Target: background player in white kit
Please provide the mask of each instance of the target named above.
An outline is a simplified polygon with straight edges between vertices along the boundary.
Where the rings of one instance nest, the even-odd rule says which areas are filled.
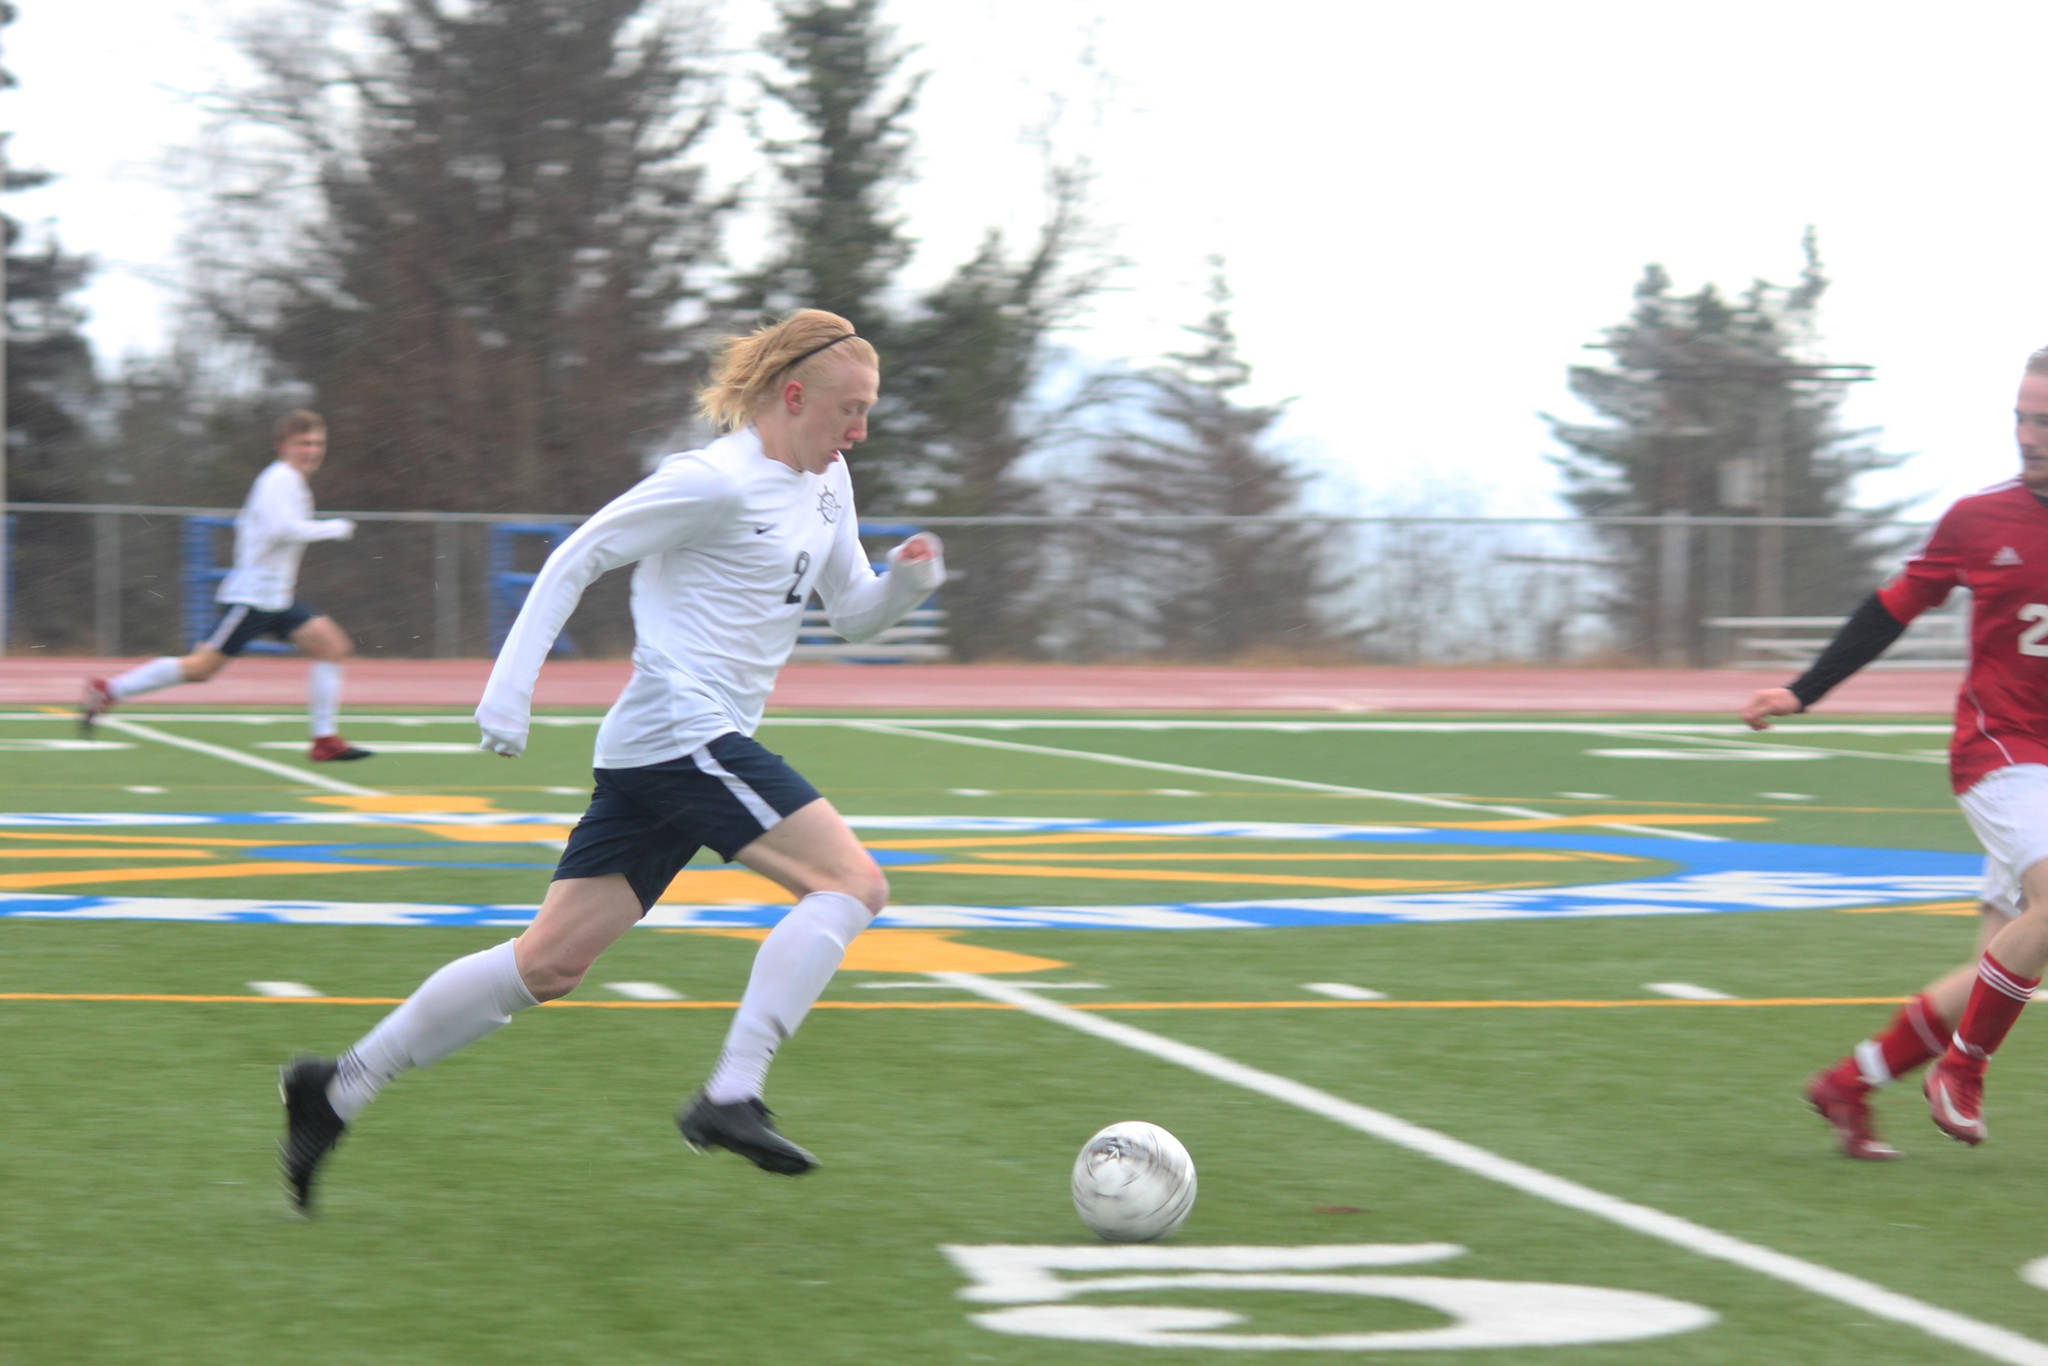
[[[2048,969],[2048,347],[2028,357],[2014,407],[2020,475],[1953,504],[1903,571],[1860,606],[1807,673],[1788,688],[1763,689],[1742,709],[1745,722],[1761,730],[1773,717],[1800,712],[1883,650],[1922,612],[1944,601],[1958,585],[1971,591],[1969,665],[1958,696],[1950,757],[1952,786],[1969,824],[1987,851],[1978,960],[1933,982],[1906,1002],[1888,1027],[1807,1083],[1806,1098],[1832,1124],[1847,1156],[1869,1159],[1898,1155],[1872,1131],[1867,1097],[1872,1090],[1932,1060],[1923,1084],[1933,1121],[1948,1136],[1974,1146],[1986,1137],[1981,1110],[1983,1069]]]
[[[747,337],[729,338],[699,408],[728,433],[701,450],[669,456],[655,472],[600,510],[549,555],[506,639],[476,712],[486,749],[511,757],[524,749],[535,681],[551,645],[589,584],[605,571],[632,564],[633,674],[597,733],[593,801],[570,837],[536,918],[518,938],[447,964],[336,1061],[298,1057],[281,1074],[288,1128],[279,1156],[294,1200],[307,1209],[316,1167],[377,1090],[408,1069],[428,1065],[506,1024],[515,1011],[570,993],[602,951],[636,923],[700,846],[769,878],[800,898],[763,941],[720,1057],[704,1087],[676,1115],[683,1137],[695,1148],[726,1147],[769,1171],[800,1175],[816,1161],[775,1129],[761,1098],[772,1053],[799,1025],[838,967],[848,943],[887,903],[887,880],[836,810],[796,771],[753,739],[775,677],[796,643],[806,599],[815,591],[840,635],[865,640],[901,619],[945,579],[938,540],[921,532],[889,553],[890,572],[875,574],[860,543],[844,451],[863,439],[879,383],[876,353],[843,317],[808,309]]]
[[[215,593],[224,610],[211,636],[183,657],[158,657],[111,679],[88,678],[81,704],[81,721],[88,732],[98,716],[119,701],[179,684],[207,682],[258,637],[269,636],[288,642],[314,660],[308,671],[309,759],[321,762],[368,758],[371,752],[351,745],[336,732],[344,664],[354,650],[350,638],[329,616],[317,615],[295,600],[298,569],[307,543],[351,538],[355,524],[347,519],[315,519],[308,479],[324,460],[328,435],[320,415],[302,409],[287,413],[275,424],[275,459],[257,478],[235,520],[234,565]]]

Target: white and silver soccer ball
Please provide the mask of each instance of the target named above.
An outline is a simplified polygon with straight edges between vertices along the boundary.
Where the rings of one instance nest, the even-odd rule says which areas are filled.
[[[1164,1237],[1182,1225],[1193,1207],[1197,1190],[1196,1170],[1187,1149],[1167,1130],[1149,1122],[1131,1120],[1108,1125],[1088,1140],[1077,1156],[1071,1178],[1072,1199],[1082,1222],[1100,1237],[1111,1242],[1144,1242]]]

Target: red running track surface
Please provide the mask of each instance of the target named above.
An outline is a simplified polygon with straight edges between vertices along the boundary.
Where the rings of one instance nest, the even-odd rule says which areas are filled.
[[[1528,668],[1225,667],[905,664],[799,664],[785,668],[770,703],[772,709],[1001,710],[1262,710],[1309,712],[1437,711],[1682,712],[1734,714],[1755,690],[1787,683],[1790,675],[1727,670]],[[490,661],[357,659],[349,663],[344,702],[356,706],[471,707],[488,676]],[[1957,670],[1872,670],[1851,679],[1827,699],[1821,710],[1836,714],[1949,713],[1961,678]],[[305,662],[294,658],[238,659],[212,682],[153,693],[147,703],[295,707],[303,705]],[[71,706],[86,676],[107,676],[140,661],[31,657],[0,658],[0,703]],[[553,661],[542,671],[535,701],[539,706],[609,706],[630,673],[621,661]]]

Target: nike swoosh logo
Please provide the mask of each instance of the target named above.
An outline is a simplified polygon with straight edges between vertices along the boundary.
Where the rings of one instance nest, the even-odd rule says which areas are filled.
[[[773,529],[772,526],[758,526],[754,528],[754,533],[757,535],[763,534]]]
[[[1933,1089],[1935,1105],[1942,1113],[1943,1119],[1951,1126],[1957,1129],[1974,1132],[1982,1128],[1981,1120],[1972,1120],[1959,1113],[1955,1107],[1945,1087],[1937,1083]]]

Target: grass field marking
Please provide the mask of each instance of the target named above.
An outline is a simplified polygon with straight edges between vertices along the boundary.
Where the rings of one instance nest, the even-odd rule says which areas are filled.
[[[1688,734],[1683,737],[1688,745],[1714,745],[1735,751],[1767,752],[1781,757],[1791,752],[1803,752],[1810,755],[1871,759],[1919,764],[1944,764],[1948,762],[1946,750],[1937,757],[1915,754],[1897,754],[1874,751],[1811,745],[1791,739],[1789,730],[1785,735],[1790,744],[1711,734]],[[1620,738],[1643,739],[1659,738],[1655,733],[1608,727],[1610,733]]]
[[[878,990],[954,990],[949,984],[925,980],[904,980],[900,981],[864,982],[853,984],[863,989]],[[1103,990],[1102,984],[1090,982],[1033,981],[1033,990]]]
[[[1303,984],[1303,989],[1339,1000],[1358,1001],[1384,1000],[1386,994],[1346,983],[1326,982],[1311,982]]]
[[[1634,737],[1719,735],[1736,722],[1511,720],[1289,720],[1232,718],[1072,717],[992,718],[954,716],[891,717],[899,725],[985,730],[1091,730],[1153,732],[1198,730],[1285,733],[1367,732],[1413,734],[1592,734]],[[1787,735],[1948,736],[1953,723],[1803,721],[1781,733]],[[248,726],[303,724],[305,715],[227,712],[123,711],[123,719],[145,722],[209,723]],[[382,714],[351,710],[351,716],[364,726],[422,727],[444,725],[475,726],[468,711],[428,715]],[[831,728],[859,726],[865,717],[772,715],[765,724],[774,726]],[[582,728],[600,725],[603,716],[594,709],[587,715],[538,714],[531,719],[536,728]],[[0,721],[76,722],[76,712],[67,708],[42,711],[0,712]]]
[[[1499,1000],[1438,1000],[1336,999],[1248,1001],[1133,1001],[1085,1003],[1069,1007],[1078,1011],[1110,1013],[1130,1012],[1364,1009],[1412,1010],[1572,1010],[1739,1007],[1897,1007],[1904,998],[1893,996],[1834,998],[1734,998],[1697,1001],[1672,998]],[[397,1006],[407,998],[381,997],[284,996],[130,992],[0,992],[0,1002],[227,1004],[300,1004]],[[937,1010],[1008,1011],[1014,1007],[1001,1001],[979,1000],[907,1003],[840,1000],[818,1000],[814,1010]],[[712,1000],[634,1001],[560,999],[543,1002],[542,1009],[736,1009],[739,1002]],[[1100,983],[1032,983],[1034,989],[1101,990]],[[946,982],[896,983],[945,990]]]
[[[300,784],[317,786],[348,795],[372,797],[385,795],[376,790],[348,783],[314,771],[292,767],[264,758],[225,747],[174,735],[139,724],[132,719],[107,717],[100,720],[99,725],[144,739],[188,750],[288,778]]]
[[[1267,775],[1203,768],[1092,751],[1043,746],[976,736],[964,736],[876,721],[856,721],[852,727],[878,733],[1063,758],[1075,758],[1122,766],[1159,770],[1229,781],[1252,782],[1312,791],[1376,798],[1442,808],[1541,820],[1560,819],[1554,815],[1527,808],[1474,803],[1456,799],[1374,789]],[[1628,833],[1705,842],[1720,842],[1720,837],[1690,831],[1645,827],[1616,822],[1601,823],[1603,827]]]
[[[323,993],[308,984],[294,981],[274,980],[259,980],[246,983],[251,990],[262,996],[282,998],[310,999],[322,997]]]
[[[1035,1016],[1287,1104],[1540,1199],[1583,1212],[1702,1256],[1730,1263],[2015,1366],[2048,1366],[2048,1344],[1900,1293],[1861,1278],[1756,1244],[1684,1218],[1616,1197],[1386,1113],[1342,1099],[1314,1087],[1136,1027],[1039,998],[1023,986],[960,972],[934,975],[982,998],[1012,1005]]]
[[[1695,1001],[1734,1000],[1729,994],[1694,984],[1679,982],[1653,982],[1645,984],[1645,989],[1678,999]]]
[[[642,981],[605,982],[602,988],[631,1000],[642,1001],[678,1001],[684,999],[682,994],[662,984]]]

